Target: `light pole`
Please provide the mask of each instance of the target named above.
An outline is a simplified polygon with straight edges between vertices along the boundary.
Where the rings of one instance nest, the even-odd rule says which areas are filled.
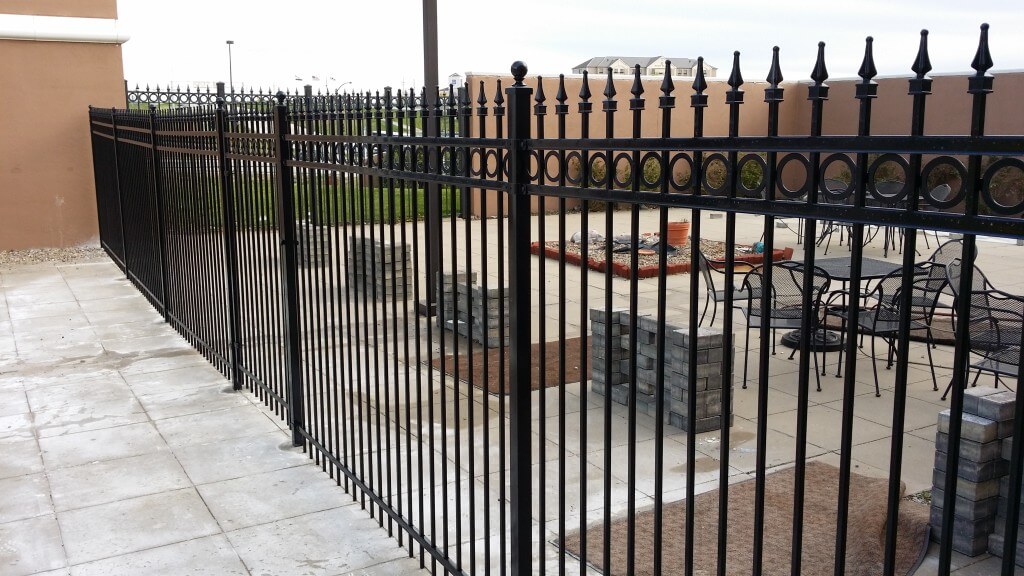
[[[346,81],[339,85],[334,89],[334,94],[338,94],[341,89],[341,88],[352,83],[351,81]]]
[[[229,88],[231,93],[234,93],[233,82],[233,73],[232,50],[233,40],[225,40],[228,48],[229,62]]]

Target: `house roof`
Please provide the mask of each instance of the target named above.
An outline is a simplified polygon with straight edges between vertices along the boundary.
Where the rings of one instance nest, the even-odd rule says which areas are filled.
[[[631,68],[637,65],[646,68],[663,56],[643,57],[611,56],[603,56],[601,57],[593,57],[573,67],[574,68],[607,67],[616,62],[621,61]],[[664,57],[672,62],[676,67],[683,68],[692,68],[696,63],[696,59],[686,58]]]

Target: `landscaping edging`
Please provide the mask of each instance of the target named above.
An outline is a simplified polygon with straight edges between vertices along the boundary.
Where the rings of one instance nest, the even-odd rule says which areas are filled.
[[[735,262],[755,265],[764,262],[763,254],[735,255]],[[637,278],[642,279],[657,277],[659,273],[659,265],[638,267]],[[625,264],[612,262],[612,274],[627,279],[631,279],[631,267]],[[666,265],[666,274],[690,273],[692,262]],[[773,261],[791,260],[794,250],[789,247],[773,250]],[[590,269],[600,272],[606,271],[605,262],[589,258],[587,264]],[[561,257],[559,249],[551,247],[544,247],[544,253],[545,257],[557,260]],[[565,257],[566,262],[581,267],[582,256],[566,252]],[[541,249],[540,242],[533,242],[530,249],[532,254],[539,254]]]

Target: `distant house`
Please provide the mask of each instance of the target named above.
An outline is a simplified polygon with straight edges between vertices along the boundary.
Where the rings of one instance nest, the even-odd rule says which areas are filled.
[[[591,74],[607,74],[610,68],[613,75],[631,75],[636,65],[640,65],[641,75],[656,76],[664,75],[667,62],[670,62],[672,76],[694,76],[696,72],[697,60],[689,58],[678,58],[661,56],[647,57],[604,56],[591,58],[574,67],[571,71],[576,74],[581,74],[585,71]],[[717,69],[704,62],[704,76],[712,77],[716,76]]]

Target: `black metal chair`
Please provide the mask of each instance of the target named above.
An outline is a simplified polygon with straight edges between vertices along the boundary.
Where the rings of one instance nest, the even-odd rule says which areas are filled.
[[[929,196],[940,202],[946,201],[952,192],[952,187],[948,184],[942,184],[932,189]],[[920,210],[925,211],[936,212],[941,210],[928,202],[927,199],[922,199]],[[923,235],[926,243],[926,247],[930,249],[930,244],[928,238],[928,231],[926,230]],[[937,245],[939,245],[938,230],[931,230]]]
[[[702,327],[710,304],[712,308],[712,315],[709,324],[713,324],[717,313],[717,303],[726,301],[726,288],[718,289],[715,280],[714,276],[721,275],[724,287],[726,281],[725,260],[714,260],[707,258],[703,251],[698,251],[698,267],[704,281],[707,294],[704,307],[698,325]],[[733,300],[735,308],[740,309],[748,296],[745,290],[733,286]],[[744,262],[734,264],[734,268],[741,268],[745,271],[749,270],[752,266]]]
[[[820,319],[820,309],[823,297],[831,282],[830,274],[816,266],[813,271],[812,292],[805,295],[803,290],[806,271],[802,263],[791,261],[774,263],[770,286],[766,285],[762,265],[756,266],[744,276],[742,288],[747,294],[747,307],[742,309],[747,324],[744,364],[743,389],[747,383],[750,337],[751,329],[768,325],[773,332],[772,353],[776,354],[774,332],[779,329],[801,329],[804,317],[809,314],[812,319],[812,332],[823,328]],[[762,295],[767,289],[769,296],[769,308],[765,309]],[[818,360],[815,352],[815,373],[817,374]],[[820,391],[820,375],[816,387]]]
[[[871,351],[876,397],[880,396],[877,360],[876,340],[881,339],[887,343],[887,369],[891,369],[899,335],[904,331],[924,330],[926,334],[926,345],[934,390],[938,389],[932,356],[933,338],[931,327],[931,320],[936,308],[935,304],[941,292],[930,288],[928,274],[913,280],[910,302],[910,324],[902,328],[900,320],[904,304],[902,269],[897,269],[879,280],[864,296],[856,318],[861,336],[871,335]],[[846,330],[852,315],[847,305],[850,294],[848,289],[831,293],[824,308],[826,316],[838,317],[841,321],[841,342],[845,344]],[[840,346],[838,365],[841,370],[845,346]],[[929,265],[929,269],[933,267],[942,267]]]
[[[975,265],[972,284],[967,345],[969,353],[981,358],[970,364],[970,368],[978,370],[971,385],[975,387],[982,372],[991,372],[995,377],[997,387],[1001,376],[1016,376],[1020,359],[1021,331],[1024,324],[1024,298],[995,288],[980,269]],[[948,283],[955,296],[959,300],[962,260],[947,264]],[[960,320],[953,309],[954,330]],[[952,380],[941,398],[945,400],[952,386]]]
[[[963,241],[955,238],[938,246],[934,252],[921,265],[927,269],[926,277],[915,282],[915,291],[912,297],[912,306],[930,306],[929,323],[939,309],[944,309],[951,313],[955,293],[949,282],[947,266],[952,263],[961,261],[963,253]],[[933,341],[930,346],[936,347]]]
[[[839,232],[839,246],[843,243],[845,234],[848,230],[849,225],[841,222],[833,221],[829,220],[822,223],[822,227],[817,240],[818,248],[825,242],[825,248],[824,255],[827,255],[832,239],[832,235]],[[826,189],[830,191],[841,191],[847,189],[847,183],[836,179],[825,179],[823,183]],[[844,204],[849,203],[847,199],[840,200],[826,195],[821,195],[818,200],[824,204]]]

